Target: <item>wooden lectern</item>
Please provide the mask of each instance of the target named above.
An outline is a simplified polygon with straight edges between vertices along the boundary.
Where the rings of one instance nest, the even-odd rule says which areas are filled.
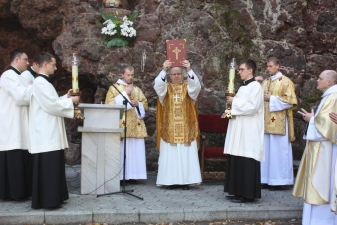
[[[78,131],[82,133],[82,147],[81,166],[81,194],[102,194],[120,191],[120,175],[119,173],[121,169],[120,164],[120,133],[124,131],[123,128],[119,128],[119,122],[123,115],[124,109],[123,105],[88,104],[80,104],[79,107],[83,112],[85,118],[83,126],[78,127]]]

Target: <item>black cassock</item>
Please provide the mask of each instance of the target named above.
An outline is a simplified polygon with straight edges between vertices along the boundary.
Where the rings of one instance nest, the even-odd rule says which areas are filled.
[[[31,196],[31,154],[26,150],[20,150],[18,149],[16,150],[0,151],[0,198],[4,200],[22,200],[26,199]]]
[[[41,153],[33,154],[33,176],[32,183],[33,181],[32,192],[32,208],[36,209],[45,208],[55,208],[59,207],[65,200],[69,199],[68,188],[67,188],[65,172],[65,167],[64,150],[59,150],[55,151]]]
[[[228,192],[228,194],[233,195],[238,195],[250,199],[261,198],[261,181],[260,166],[260,162],[255,160],[255,159],[244,157],[229,155],[228,156],[226,168],[225,181],[224,192]]]

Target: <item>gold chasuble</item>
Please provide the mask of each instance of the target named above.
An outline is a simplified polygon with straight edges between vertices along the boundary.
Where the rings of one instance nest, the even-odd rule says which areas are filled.
[[[123,128],[125,127],[125,116],[127,116],[127,130],[126,137],[140,138],[144,138],[148,137],[145,125],[144,120],[138,118],[136,112],[136,107],[131,108],[133,109],[127,110],[126,114],[125,111],[122,118],[120,121],[120,127]],[[129,99],[132,100],[132,99],[142,103],[144,107],[145,111],[148,111],[148,105],[147,100],[141,89],[134,85],[133,84],[134,88]],[[111,86],[110,87],[106,97],[105,104],[110,104],[115,105],[115,103],[114,98],[120,94],[115,90],[115,88]],[[120,92],[124,91],[126,87],[126,85],[120,83],[116,83],[115,85]],[[124,136],[124,132],[121,133],[121,138],[125,137]]]
[[[293,110],[297,108],[297,99],[295,94],[295,90],[293,82],[287,77],[282,75],[280,78],[273,80],[273,81],[269,78],[263,81],[262,86],[265,94],[269,92],[273,95],[278,97],[281,101],[286,103],[293,104],[293,107],[282,111],[270,112],[270,103],[264,100],[264,115],[265,133],[270,134],[285,135],[286,131],[286,119],[288,118],[289,137],[290,141],[294,141],[295,139],[293,117]]]
[[[156,123],[157,127],[157,145],[158,151],[160,148],[160,138],[162,138],[165,142],[173,144],[180,143],[190,144],[194,140],[199,139],[199,133],[197,111],[197,103],[195,102],[189,97],[187,89],[187,82],[181,84],[176,84],[168,83],[167,88],[167,92],[162,105],[158,98],[157,105]]]
[[[335,196],[331,196],[332,199],[329,199],[330,195],[330,172],[335,173],[335,168],[331,168],[331,159],[333,144],[337,145],[336,137],[337,131],[337,126],[329,117],[329,113],[335,111],[337,108],[337,93],[333,93],[328,96],[322,107],[314,118],[314,122],[316,130],[328,141],[312,141],[308,140],[302,157],[292,195],[303,198],[306,203],[314,205],[330,204],[332,210],[335,211],[335,201],[334,203]]]

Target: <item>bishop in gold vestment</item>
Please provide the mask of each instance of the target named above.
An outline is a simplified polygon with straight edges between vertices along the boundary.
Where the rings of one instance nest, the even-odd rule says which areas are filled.
[[[336,139],[337,129],[337,125],[330,120],[329,113],[337,111],[337,72],[327,70],[322,72],[319,77],[317,89],[324,91],[322,99],[315,113],[308,113],[303,109],[299,112],[303,117],[303,119],[309,122],[308,128],[304,137],[307,141],[294,186],[293,195],[304,199],[303,218],[303,225],[320,224],[337,224],[337,218],[334,212],[336,208],[335,202],[336,198],[336,163],[337,143]]]
[[[265,98],[264,105],[264,128],[265,132],[264,143],[266,160],[261,163],[261,183],[264,184],[271,189],[281,188],[280,185],[292,185],[294,181],[293,168],[293,159],[291,141],[295,141],[293,118],[293,111],[297,106],[297,99],[295,93],[295,88],[293,82],[279,71],[280,64],[278,59],[274,58],[269,58],[267,65],[267,70],[270,75],[262,84]]]
[[[147,136],[147,132],[144,121],[145,113],[148,109],[147,99],[141,89],[133,84],[134,74],[134,68],[130,66],[125,68],[121,79],[119,79],[115,85],[118,89],[133,105],[127,104],[127,112],[123,114],[123,117],[120,121],[120,127],[123,128],[127,125],[126,142],[126,153],[125,178],[126,180],[135,179],[147,179],[146,165],[145,144],[144,140]],[[123,97],[119,94],[115,88],[111,86],[107,94],[105,103],[110,104],[123,105]],[[120,150],[121,152],[121,166],[123,169],[124,153],[124,141],[121,140]],[[123,170],[120,174],[120,179],[123,179]],[[121,133],[121,138],[124,138],[124,133]]]
[[[183,64],[187,70],[188,75],[187,82],[183,82],[183,76],[181,68],[175,67],[170,70],[170,77],[172,83],[166,83],[166,71],[170,65],[170,61],[164,61],[164,67],[155,80],[154,88],[158,96],[157,113],[157,146],[160,151],[158,175],[156,185],[168,185],[172,188],[180,185],[185,190],[189,189],[188,185],[201,183],[201,176],[198,155],[197,139],[199,135],[197,116],[197,107],[196,102],[201,86],[198,78],[190,67],[190,64],[186,59]]]

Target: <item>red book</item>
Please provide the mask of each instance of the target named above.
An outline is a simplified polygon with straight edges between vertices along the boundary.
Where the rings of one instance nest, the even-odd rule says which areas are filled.
[[[172,62],[171,67],[179,67],[183,66],[182,61],[186,60],[186,40],[184,39],[180,39],[182,40],[166,40],[166,59],[171,61]]]

